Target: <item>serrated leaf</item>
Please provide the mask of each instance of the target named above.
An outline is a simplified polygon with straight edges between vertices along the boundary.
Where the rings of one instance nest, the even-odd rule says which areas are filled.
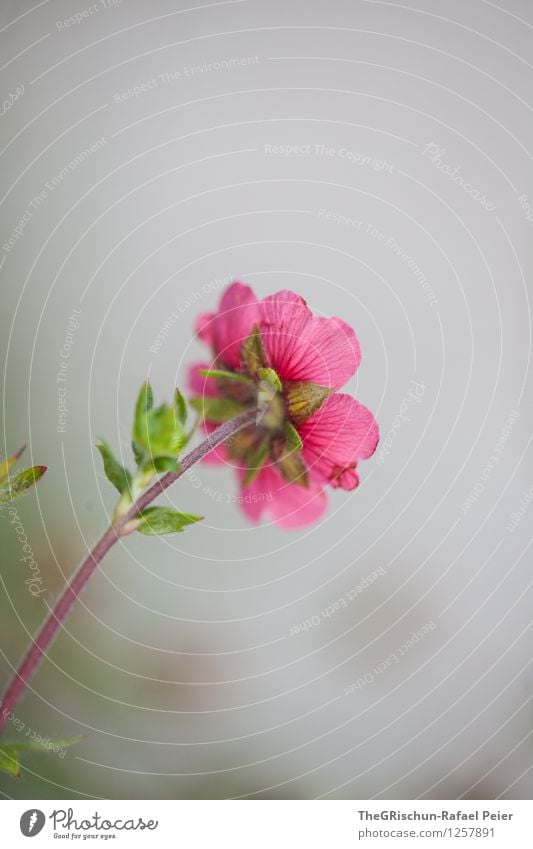
[[[204,518],[202,517],[184,513],[167,508],[157,507],[153,507],[142,510],[138,517],[144,520],[137,530],[147,535],[159,535],[183,531],[186,526],[196,523]]]
[[[132,476],[130,472],[118,463],[106,442],[100,442],[96,446],[102,456],[104,467],[104,471],[108,479],[121,494],[131,491]]]
[[[303,444],[300,436],[297,430],[294,426],[290,421],[286,420],[284,426],[284,433],[288,444],[291,449],[297,452],[301,452],[303,448]]]
[[[230,399],[226,399],[206,396],[190,399],[190,405],[206,419],[213,422],[223,422],[233,418],[243,412],[246,409],[239,403]]]
[[[261,335],[258,325],[255,325],[251,334],[245,341],[241,347],[240,352],[241,361],[247,373],[253,377],[257,377],[259,369],[266,368],[268,364],[262,341]]]
[[[20,761],[15,747],[9,744],[0,747],[0,769],[5,772],[14,777],[19,779],[21,772],[20,765]]]
[[[3,461],[0,462],[0,485],[4,483],[9,474],[10,470],[24,452],[26,446],[24,445],[14,454]]]
[[[322,406],[327,397],[331,394],[331,389],[317,384],[301,381],[286,381],[284,385],[284,392],[288,414],[294,423],[301,424]]]
[[[187,419],[188,411],[186,402],[184,397],[177,387],[174,394],[174,405],[175,405],[178,418],[182,425],[185,425]]]
[[[275,370],[271,368],[259,368],[257,373],[260,380],[268,381],[279,393],[282,389],[282,384],[280,379]]]
[[[162,457],[170,457],[175,459],[179,451],[186,442],[186,438],[182,418],[186,411],[185,402],[181,400],[181,394],[176,394],[172,405],[163,404],[153,409],[153,397],[149,384],[145,384],[140,394],[136,407],[132,436],[132,446],[137,463],[139,467]]]
[[[48,468],[44,466],[35,466],[18,473],[15,477],[9,479],[7,486],[0,490],[0,504],[6,503],[24,495],[44,474]]]

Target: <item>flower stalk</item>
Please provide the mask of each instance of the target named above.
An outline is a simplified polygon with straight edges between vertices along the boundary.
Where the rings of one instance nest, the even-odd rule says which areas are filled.
[[[237,432],[255,421],[257,410],[252,409],[224,423],[180,461],[178,470],[166,472],[136,498],[127,511],[115,515],[111,524],[81,564],[69,582],[36,635],[18,667],[0,703],[0,735],[6,725],[10,714],[28,687],[33,676],[70,610],[96,569],[114,545],[123,537],[136,530],[138,526],[137,518],[140,512],[150,504],[196,463],[212,450]]]

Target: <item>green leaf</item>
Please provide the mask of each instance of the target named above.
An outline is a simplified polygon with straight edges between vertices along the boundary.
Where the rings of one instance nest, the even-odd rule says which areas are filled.
[[[20,751],[33,751],[48,752],[53,751],[53,748],[66,748],[76,744],[84,740],[86,735],[78,735],[67,738],[49,738],[33,740],[26,740],[11,742],[8,744]]]
[[[16,778],[19,778],[21,774],[20,763],[18,756],[17,749],[11,745],[3,745],[0,749],[0,770],[5,772]]]
[[[119,464],[108,445],[103,441],[95,446],[102,456],[104,467],[104,471],[108,479],[121,494],[125,492],[131,492],[132,477],[130,472]]]
[[[35,466],[18,473],[14,478],[10,478],[7,486],[0,490],[0,504],[6,503],[24,495],[29,488],[30,488],[43,476],[47,469],[45,466]]]
[[[153,460],[153,467],[158,473],[171,471],[177,473],[179,472],[181,468],[180,464],[177,459],[170,457],[160,457]]]
[[[136,402],[135,413],[135,418],[142,416],[147,412],[153,408],[154,399],[153,398],[153,391],[149,381],[145,381],[141,388]]]
[[[330,395],[332,390],[317,384],[301,381],[286,381],[284,385],[284,393],[286,401],[288,414],[294,423],[298,424],[302,423],[321,407],[325,400]]]
[[[186,437],[183,423],[187,413],[185,402],[178,390],[175,392],[173,405],[163,404],[153,409],[153,394],[149,384],[145,383],[142,388],[137,401],[132,436],[132,446],[138,466],[145,466],[149,463],[163,457],[175,459],[179,451],[186,442]]]
[[[3,743],[0,746],[0,769],[17,778],[21,776],[21,768],[19,754],[29,751],[35,751],[47,753],[53,753],[56,748],[63,749],[75,744],[84,739],[84,735],[62,739],[47,739],[25,740]]]
[[[144,457],[143,447],[136,441],[135,434],[137,431],[141,432],[146,419],[147,413],[153,408],[153,391],[148,380],[142,386],[137,399],[135,407],[132,447],[135,459],[138,465],[143,461]]]
[[[0,485],[3,484],[6,479],[9,475],[10,470],[23,453],[26,446],[24,445],[21,449],[13,455],[4,460],[0,462]]]
[[[263,380],[269,382],[279,393],[282,389],[282,384],[280,379],[275,370],[271,368],[259,368],[257,373],[260,380]]]
[[[203,517],[192,515],[166,508],[158,507],[153,507],[142,510],[138,517],[144,520],[137,530],[147,535],[159,535],[183,531],[186,526],[193,524],[203,519]]]
[[[292,423],[288,420],[286,420],[284,426],[284,431],[287,442],[290,448],[298,453],[302,451],[303,445],[301,438],[298,432]]]
[[[177,387],[174,394],[174,403],[177,413],[178,419],[182,425],[185,425],[187,418],[188,413],[187,406],[186,402],[184,397]]]
[[[230,399],[226,399],[206,396],[190,399],[190,405],[206,419],[213,422],[223,422],[233,418],[244,411],[245,407],[239,403]]]
[[[241,347],[240,354],[241,360],[247,373],[253,377],[258,375],[259,369],[268,367],[267,361],[260,332],[258,325],[255,325],[251,334],[245,341]]]
[[[213,378],[219,380],[228,380],[250,384],[251,382],[249,377],[243,374],[222,369],[206,369],[200,368],[199,373],[203,376]]]

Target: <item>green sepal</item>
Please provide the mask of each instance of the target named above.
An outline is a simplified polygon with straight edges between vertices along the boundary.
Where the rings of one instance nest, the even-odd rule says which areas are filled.
[[[292,423],[287,419],[284,424],[284,434],[287,442],[290,448],[298,453],[302,451],[303,445],[301,438],[297,430]]]
[[[251,382],[249,377],[243,374],[222,369],[206,369],[200,368],[199,372],[201,375],[209,378],[213,378],[217,380],[227,380],[250,384]]]
[[[260,369],[266,368],[268,364],[262,341],[260,331],[258,325],[255,325],[251,334],[242,345],[240,351],[241,360],[246,371],[251,377],[257,377]]]
[[[47,470],[46,466],[34,466],[20,472],[13,477],[8,479],[8,484],[4,488],[0,490],[0,504],[4,504],[22,496],[42,477]]]
[[[306,467],[297,452],[283,439],[273,440],[272,447],[272,456],[276,463],[277,467],[286,481],[307,487],[309,484],[309,477]]]
[[[103,441],[95,445],[102,457],[104,466],[104,471],[108,480],[115,486],[119,493],[131,492],[132,476],[130,472],[118,463],[107,443]]]
[[[331,389],[317,384],[301,381],[286,381],[284,385],[284,392],[288,414],[294,423],[301,424],[322,406],[327,397],[331,394]]]
[[[257,478],[263,466],[265,461],[269,455],[270,445],[270,439],[267,437],[258,443],[252,451],[250,451],[246,457],[247,469],[243,479],[243,485],[249,485]]]
[[[26,446],[24,445],[14,454],[3,461],[0,462],[0,485],[2,485],[9,475],[10,470],[24,452]]]
[[[189,525],[193,524],[203,519],[202,517],[184,513],[170,509],[161,507],[151,507],[140,512],[136,519],[144,520],[136,529],[142,533],[148,535],[158,535],[181,532]]]
[[[0,744],[0,769],[17,778],[21,776],[21,768],[19,754],[29,751],[34,751],[48,753],[53,753],[53,748],[65,748],[80,742],[84,739],[84,735],[80,735],[74,737],[62,739],[48,739],[40,741],[34,741],[24,740],[4,743]]]
[[[231,419],[241,413],[246,409],[243,405],[234,400],[215,397],[204,396],[190,399],[190,405],[206,419],[213,422],[224,422]]]
[[[282,384],[280,379],[275,370],[271,368],[259,368],[257,374],[260,380],[266,381],[272,385],[280,393],[282,389]]]

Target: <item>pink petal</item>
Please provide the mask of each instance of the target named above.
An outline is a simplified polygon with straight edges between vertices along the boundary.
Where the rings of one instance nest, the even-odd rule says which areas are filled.
[[[288,290],[283,290],[273,295],[267,297],[259,303],[260,315],[260,328],[264,346],[270,364],[278,373],[281,378],[289,378],[290,364],[298,348],[299,337],[305,326],[312,320],[312,314],[303,298]]]
[[[303,456],[308,467],[323,480],[346,489],[354,489],[358,484],[358,477],[355,468],[357,461],[372,456],[379,439],[378,427],[373,415],[369,410],[349,395],[338,393],[327,398],[322,407],[301,425],[298,429],[304,445]]]
[[[220,301],[219,309],[212,322],[214,350],[221,360],[232,368],[238,368],[240,364],[240,350],[243,343],[250,335],[259,318],[257,300],[251,288],[239,282],[235,282],[226,289]]]
[[[314,523],[321,517],[327,507],[327,497],[320,484],[311,477],[310,487],[304,487],[298,484],[290,484],[283,480],[280,474],[271,466],[265,466],[253,482],[241,489],[241,496],[236,498],[246,516],[257,523],[265,512],[270,513],[273,520],[283,528],[298,528]]]
[[[195,332],[202,341],[209,345],[213,346],[214,344],[213,322],[215,315],[213,312],[207,312],[199,315],[196,320],[195,325]]]
[[[195,397],[216,397],[220,396],[220,392],[218,388],[217,382],[214,378],[210,378],[200,374],[200,369],[209,369],[214,367],[214,364],[197,363],[189,367],[188,380],[189,388]]]
[[[355,372],[361,360],[360,347],[354,330],[339,318],[328,318],[314,317],[303,299],[286,289],[260,302],[261,319],[260,326],[263,340],[270,364],[277,372],[281,379],[313,382],[331,388],[340,388]]]

